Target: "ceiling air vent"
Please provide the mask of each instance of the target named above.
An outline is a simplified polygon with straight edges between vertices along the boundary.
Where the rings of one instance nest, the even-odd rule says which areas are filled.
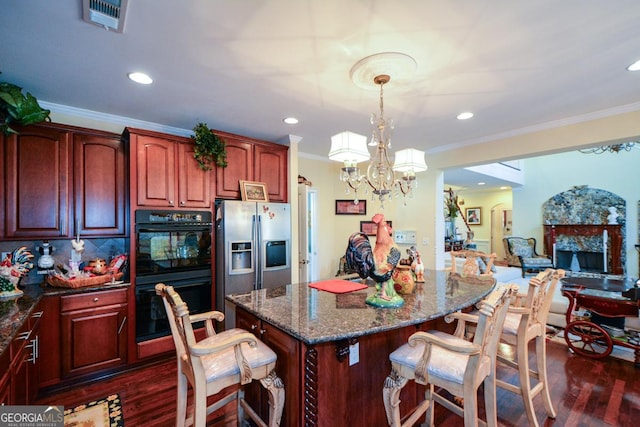
[[[128,0],[83,0],[83,20],[106,29],[121,33],[123,32],[125,18],[125,14]]]

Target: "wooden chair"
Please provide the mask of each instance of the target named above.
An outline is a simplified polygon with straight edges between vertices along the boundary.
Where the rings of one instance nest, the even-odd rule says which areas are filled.
[[[493,272],[496,255],[495,253],[488,254],[486,253],[473,250],[463,250],[459,251],[450,251],[451,259],[451,273],[458,273],[458,265],[457,260],[464,259],[461,272],[459,273],[465,276],[484,275],[491,275]]]
[[[546,269],[554,267],[552,257],[545,255],[541,255],[536,252],[536,242],[535,238],[510,237],[505,237],[503,240],[508,265],[514,267],[520,267],[522,270],[522,277],[524,278],[527,271],[533,271],[537,273]]]
[[[155,292],[162,297],[169,321],[177,353],[178,387],[176,426],[183,427],[192,423],[197,427],[205,427],[207,415],[232,401],[237,399],[239,423],[243,423],[246,414],[257,424],[262,427],[268,426],[245,401],[241,386],[258,379],[269,394],[269,427],[274,427],[280,424],[285,397],[284,385],[274,371],[277,357],[273,351],[249,332],[235,328],[216,334],[212,320],[221,321],[225,318],[223,313],[215,311],[190,316],[186,305],[172,287],[157,283]],[[192,323],[201,321],[205,323],[207,337],[196,343]],[[237,391],[218,398],[207,408],[207,397],[217,395],[224,388],[238,384]],[[187,417],[187,398],[189,384],[193,389],[193,416]]]
[[[511,296],[516,292],[516,286],[504,286],[496,289],[485,299],[478,304],[479,310],[477,327],[473,342],[468,341],[439,331],[417,332],[410,337],[408,342],[390,354],[392,369],[390,375],[386,378],[383,389],[383,400],[389,425],[394,427],[411,426],[425,413],[428,425],[433,426],[435,401],[464,418],[465,427],[478,425],[477,394],[479,386],[484,383],[485,406],[488,426],[497,426],[497,417],[495,379],[495,369],[497,345]],[[425,397],[401,425],[400,412],[400,392],[409,379],[427,386]],[[437,387],[444,389],[453,395],[464,399],[464,408],[435,392]],[[469,316],[454,312],[453,317],[460,317],[460,321],[471,320]]]
[[[564,275],[564,270],[559,270],[548,269],[531,279],[527,295],[518,295],[514,304],[510,307],[505,320],[501,337],[501,342],[515,347],[515,361],[499,354],[497,358],[499,364],[503,364],[518,370],[519,385],[514,385],[505,381],[498,379],[497,386],[523,396],[524,404],[530,426],[538,426],[533,403],[534,397],[541,393],[547,415],[552,418],[556,418],[556,413],[550,395],[546,364],[546,322],[554,292],[558,282]],[[531,340],[535,340],[536,364],[536,370],[531,369],[529,365],[529,344]],[[538,381],[532,386],[532,378]]]

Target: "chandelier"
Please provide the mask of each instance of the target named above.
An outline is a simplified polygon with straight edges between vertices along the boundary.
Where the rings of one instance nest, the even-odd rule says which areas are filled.
[[[608,152],[614,153],[618,153],[624,151],[630,151],[635,146],[636,142],[624,142],[626,143],[606,145],[587,149],[580,149],[579,152],[587,154],[602,154]]]
[[[400,150],[395,153],[395,162],[392,167],[389,151],[391,147],[391,132],[393,128],[393,121],[384,117],[383,86],[391,80],[389,74],[381,74],[374,77],[373,82],[380,87],[379,106],[380,112],[377,117],[375,113],[371,115],[371,123],[374,127],[369,145],[376,147],[374,156],[367,168],[366,175],[362,175],[358,167],[358,163],[369,160],[370,156],[367,146],[367,137],[362,135],[347,131],[332,136],[329,158],[336,161],[343,162],[339,179],[347,184],[346,194],[353,190],[356,196],[354,202],[358,204],[358,191],[363,185],[365,194],[372,193],[372,199],[378,198],[383,209],[385,201],[389,200],[394,196],[412,196],[412,191],[417,185],[416,173],[427,170],[423,151],[411,148]],[[402,175],[397,177],[396,172]]]

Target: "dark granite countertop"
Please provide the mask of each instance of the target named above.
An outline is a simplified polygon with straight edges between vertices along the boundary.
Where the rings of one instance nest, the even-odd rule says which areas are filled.
[[[489,277],[480,279],[476,277],[464,278],[459,275],[444,271],[425,271],[425,283],[419,284],[413,294],[404,296],[405,302],[403,306],[398,308],[376,308],[365,304],[365,298],[375,292],[375,288],[371,286],[364,290],[341,294],[335,294],[314,289],[303,283],[253,291],[247,294],[228,295],[226,299],[307,344],[314,344],[351,338],[404,327],[441,317],[476,303],[489,293],[495,285],[495,279]]]
[[[25,322],[29,317],[43,296],[67,295],[102,290],[112,289],[129,286],[129,283],[118,283],[114,284],[104,284],[97,286],[91,286],[79,288],[64,288],[33,284],[25,286],[24,294],[17,297],[0,299],[0,354],[7,350],[9,345]]]

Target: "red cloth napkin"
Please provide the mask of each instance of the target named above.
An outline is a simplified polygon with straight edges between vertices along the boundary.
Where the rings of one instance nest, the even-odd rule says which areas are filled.
[[[336,280],[329,280],[312,283],[308,285],[309,287],[324,291],[333,293],[338,294],[346,293],[358,290],[366,289],[367,285],[360,283],[344,280],[334,279]]]

